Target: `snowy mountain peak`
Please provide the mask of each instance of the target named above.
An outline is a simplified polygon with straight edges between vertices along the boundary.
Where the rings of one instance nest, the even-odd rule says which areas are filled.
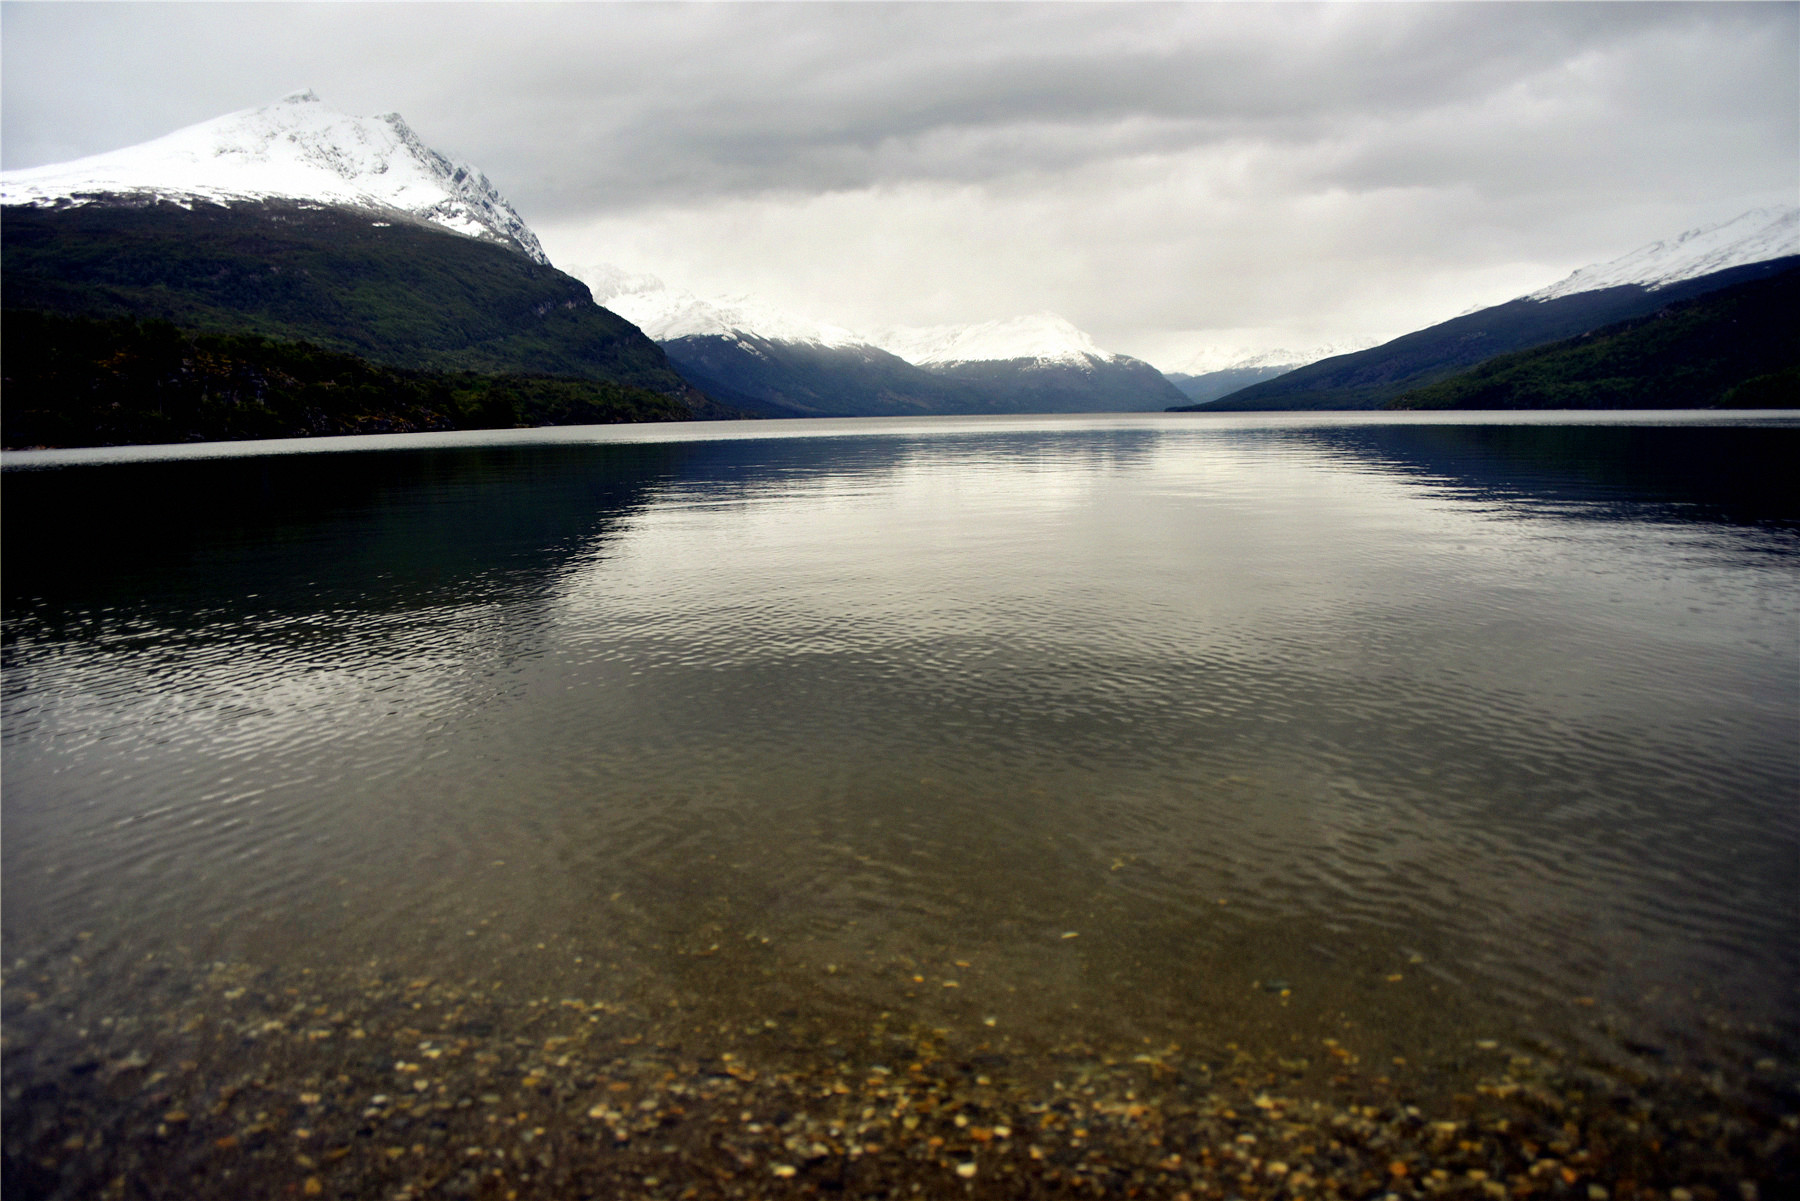
[[[132,147],[68,162],[0,174],[0,203],[44,206],[92,203],[110,196],[150,197],[188,204],[197,201],[225,204],[243,200],[295,200],[399,212],[464,235],[509,245],[541,264],[549,263],[534,233],[480,170],[430,149],[397,113],[358,118],[331,109],[309,88],[263,107],[229,114]]]
[[[751,337],[835,347],[865,344],[869,341],[846,329],[786,312],[746,294],[706,301],[685,290],[670,289],[657,276],[629,273],[612,264],[570,268],[570,272],[589,286],[596,302],[626,318],[645,332],[653,341],[664,342],[691,336]]]
[[[1211,348],[1198,352],[1178,366],[1166,370],[1185,375],[1200,375],[1223,371],[1274,368],[1278,367],[1292,369],[1325,359],[1366,349],[1376,344],[1375,340],[1364,339],[1318,345],[1308,350],[1298,351],[1282,348],[1259,351],[1248,351]]]
[[[1653,242],[1617,259],[1579,269],[1557,283],[1522,298],[1542,301],[1604,288],[1635,284],[1654,289],[1725,269],[1800,254],[1800,206],[1753,209],[1728,222],[1691,229],[1672,240]]]
[[[1093,361],[1112,362],[1116,357],[1098,347],[1086,333],[1056,313],[1046,312],[970,325],[892,328],[869,339],[876,345],[916,365],[937,365],[966,362],[1033,360],[1045,365],[1054,363],[1082,365]]]
[[[747,295],[703,299],[687,291],[671,288],[654,275],[633,274],[609,263],[568,269],[590,287],[596,301],[639,326],[651,339],[662,343],[693,336],[752,338],[835,347],[871,346],[923,367],[967,362],[1033,360],[1042,365],[1112,363],[1120,358],[1099,348],[1085,332],[1056,314],[1047,312],[972,325],[897,327],[868,334],[799,316]]]

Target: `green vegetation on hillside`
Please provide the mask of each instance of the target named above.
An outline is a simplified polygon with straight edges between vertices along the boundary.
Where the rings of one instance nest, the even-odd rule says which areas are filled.
[[[753,336],[696,335],[674,339],[663,345],[671,360],[695,384],[728,403],[774,416],[892,416],[1015,413],[1157,411],[1182,394],[1150,365],[1126,358],[1081,366],[1023,361],[916,365],[872,346],[835,346],[779,341]]]
[[[1382,408],[1406,394],[1459,375],[1503,355],[1527,351],[1661,311],[1674,303],[1756,280],[1773,278],[1800,263],[1800,258],[1791,256],[1699,276],[1652,291],[1640,285],[1624,285],[1539,301],[1520,299],[1465,315],[1397,338],[1380,346],[1314,363],[1202,405],[1182,406],[1182,411],[1353,410]]]
[[[768,415],[785,417],[906,415],[966,411],[965,390],[891,354],[869,346],[829,347],[816,344],[780,342],[758,337],[703,335],[673,339],[662,347],[686,377],[721,401]]]
[[[492,375],[390,368],[304,342],[273,341],[253,334],[196,333],[159,320],[97,319],[13,311],[4,313],[4,407],[0,409],[0,438],[6,447],[79,446],[551,425],[686,420],[700,415],[678,398],[609,381],[519,374]]]
[[[1800,268],[1667,305],[1651,315],[1618,323],[1544,347],[1498,356],[1460,375],[1406,393],[1387,405],[1397,409],[1615,409],[1800,407]]]
[[[275,202],[239,205],[99,204],[58,209],[9,206],[0,220],[0,295],[5,308],[105,318],[157,319],[207,333],[247,333],[283,342],[305,342],[393,367],[501,375],[530,374],[608,381],[695,400],[699,395],[671,368],[661,350],[633,325],[594,304],[585,284],[504,246],[461,236],[432,226],[355,210]]]

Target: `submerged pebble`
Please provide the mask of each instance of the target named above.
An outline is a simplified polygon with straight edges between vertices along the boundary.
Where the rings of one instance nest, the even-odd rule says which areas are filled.
[[[33,975],[28,992],[61,1003],[7,1009],[4,1184],[7,1197],[232,1199],[254,1195],[528,1199],[612,1195],[690,1201],[764,1196],[773,1186],[796,1195],[1211,1198],[1470,1198],[1611,1201],[1759,1201],[1800,1183],[1800,1127],[1789,1095],[1771,1110],[1691,1087],[1637,1095],[1521,1055],[1422,1065],[1411,1078],[1397,1076],[1414,1058],[1364,1054],[1351,1034],[1324,1039],[1318,1055],[1065,1041],[1046,1046],[1010,1041],[977,1015],[939,1025],[881,1010],[859,1020],[795,1010],[738,1022],[680,1017],[683,1005],[516,995],[496,982],[365,978],[344,981],[242,965],[210,972],[131,1031],[143,1061],[128,1073],[72,1072],[69,1065],[120,1060],[107,1027],[77,1024],[79,976]],[[363,1042],[308,1038],[303,1022],[265,1033],[291,1011],[311,1011],[366,1031]]]

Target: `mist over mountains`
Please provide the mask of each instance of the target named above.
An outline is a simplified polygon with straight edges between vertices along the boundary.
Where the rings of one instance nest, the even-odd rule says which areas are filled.
[[[1223,397],[1262,381],[1278,377],[1313,362],[1367,348],[1370,342],[1324,344],[1306,351],[1281,349],[1236,353],[1208,350],[1192,356],[1178,369],[1164,371],[1165,376],[1194,403],[1202,403]]]
[[[797,316],[748,295],[706,301],[648,275],[633,275],[609,264],[573,270],[593,288],[596,300],[641,326],[695,384],[735,405],[775,416],[841,416],[1116,411],[1154,411],[1183,396],[1148,363],[1100,349],[1086,333],[1056,314],[1046,312],[978,324],[891,328],[863,333]]]
[[[1696,297],[1782,272],[1800,251],[1800,208],[1754,209],[1730,221],[1695,229],[1587,268],[1507,304],[1481,309],[1376,346],[1326,345],[1307,351],[1201,352],[1181,372],[1156,373],[1144,363],[1100,350],[1084,332],[1051,313],[979,325],[859,332],[792,315],[746,295],[712,302],[609,266],[581,270],[600,299],[644,327],[696,384],[741,406],[778,415],[860,415],[943,412],[1140,411],[1168,393],[1153,376],[1172,384],[1189,403],[1167,406],[1177,410],[1367,409],[1425,404],[1411,395],[1489,360],[1602,330]],[[1800,402],[1767,380],[1745,389],[1785,354],[1777,322],[1764,333],[1777,343],[1755,351],[1735,336],[1722,341],[1739,349],[1742,360],[1711,358],[1706,369],[1682,374],[1691,387],[1639,389],[1645,402],[1696,404]],[[1632,396],[1635,377],[1617,377],[1604,386],[1555,389],[1572,408]]]

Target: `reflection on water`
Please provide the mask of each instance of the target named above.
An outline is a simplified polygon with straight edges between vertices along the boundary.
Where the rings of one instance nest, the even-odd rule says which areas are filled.
[[[1554,512],[1560,506],[1577,506],[1581,517],[1615,516],[1624,520],[1704,520],[1792,527],[1800,507],[1800,482],[1791,470],[1793,444],[1778,430],[1699,428],[1681,425],[1427,425],[1331,426],[1296,430],[1289,435],[1335,451],[1349,460],[1381,463],[1381,468],[1441,479],[1469,499],[1505,504],[1515,499],[1535,516]]]
[[[9,1076],[46,1070],[71,1022],[144,1006],[148,960],[502,980],[544,997],[607,995],[652,1030],[679,1022],[691,1041],[749,1016],[847,1030],[875,1019],[970,1035],[1027,1061],[1074,1037],[1105,1047],[1290,1048],[1355,1029],[1364,1056],[1444,1091],[1477,1041],[1598,1067],[1622,1079],[1704,1078],[1790,1106],[1800,1047],[1796,593],[1798,427],[1462,426],[1072,419],[1007,425],[889,425],[870,435],[673,442],[520,444],[10,470],[5,474],[4,929],[10,976],[74,953],[84,965],[78,1015],[9,1017]]]

